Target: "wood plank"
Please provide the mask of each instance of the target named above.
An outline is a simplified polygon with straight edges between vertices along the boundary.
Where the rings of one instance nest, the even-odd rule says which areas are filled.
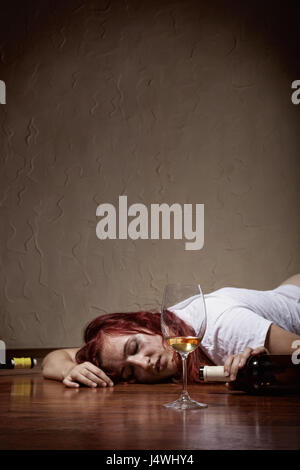
[[[241,392],[229,391],[224,384],[206,384],[189,386],[191,397],[209,404],[208,408],[202,410],[179,412],[164,408],[163,404],[178,397],[181,387],[175,384],[164,384],[146,385],[142,384],[118,385],[112,388],[102,389],[93,389],[82,387],[77,390],[65,388],[60,382],[43,379],[39,367],[35,373],[7,375],[0,376],[0,449],[7,449],[176,449],[300,449],[300,396],[249,396]]]

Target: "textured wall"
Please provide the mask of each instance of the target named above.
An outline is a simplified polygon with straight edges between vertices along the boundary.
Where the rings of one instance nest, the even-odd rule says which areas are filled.
[[[300,77],[296,62],[297,27],[293,1],[284,12],[279,2],[199,1],[68,1],[1,1],[0,38],[0,79],[6,80],[8,104],[0,106],[0,211],[1,217],[0,336],[11,347],[56,347],[80,345],[83,326],[100,313],[159,307],[164,283],[175,280],[200,281],[205,292],[227,285],[262,289],[273,287],[286,277],[300,270],[299,124],[300,108],[291,104],[291,82]],[[96,236],[96,206],[105,202],[116,204],[121,194],[128,195],[128,203],[205,203],[205,245],[201,251],[184,251],[184,240],[99,240]]]

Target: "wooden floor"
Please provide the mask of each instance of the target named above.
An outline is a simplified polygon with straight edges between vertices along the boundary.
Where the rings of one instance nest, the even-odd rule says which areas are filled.
[[[38,367],[32,373],[0,372],[0,449],[113,449],[117,450],[134,449],[191,449],[271,449],[300,450],[300,396],[272,397],[256,397],[229,390],[223,385],[196,385],[188,387],[192,398],[209,404],[208,408],[202,410],[179,412],[166,409],[161,405],[176,398],[180,392],[180,386],[173,384],[141,385],[119,385],[109,389],[96,389],[82,388],[75,390],[66,388],[60,383],[43,379]]]

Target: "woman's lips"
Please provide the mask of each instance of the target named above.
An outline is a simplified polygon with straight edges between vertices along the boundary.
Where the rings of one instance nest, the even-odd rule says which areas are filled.
[[[156,364],[156,368],[157,372],[162,372],[167,366],[168,361],[167,361],[165,357],[160,356]]]
[[[159,372],[160,372],[162,366],[161,361],[161,356],[160,356],[157,361],[156,364],[156,371]]]

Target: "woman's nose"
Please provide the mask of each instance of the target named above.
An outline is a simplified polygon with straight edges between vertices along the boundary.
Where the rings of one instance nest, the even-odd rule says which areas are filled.
[[[128,363],[131,365],[136,365],[141,367],[145,369],[148,369],[150,366],[150,358],[145,356],[139,355],[135,355],[131,356],[128,356]]]

